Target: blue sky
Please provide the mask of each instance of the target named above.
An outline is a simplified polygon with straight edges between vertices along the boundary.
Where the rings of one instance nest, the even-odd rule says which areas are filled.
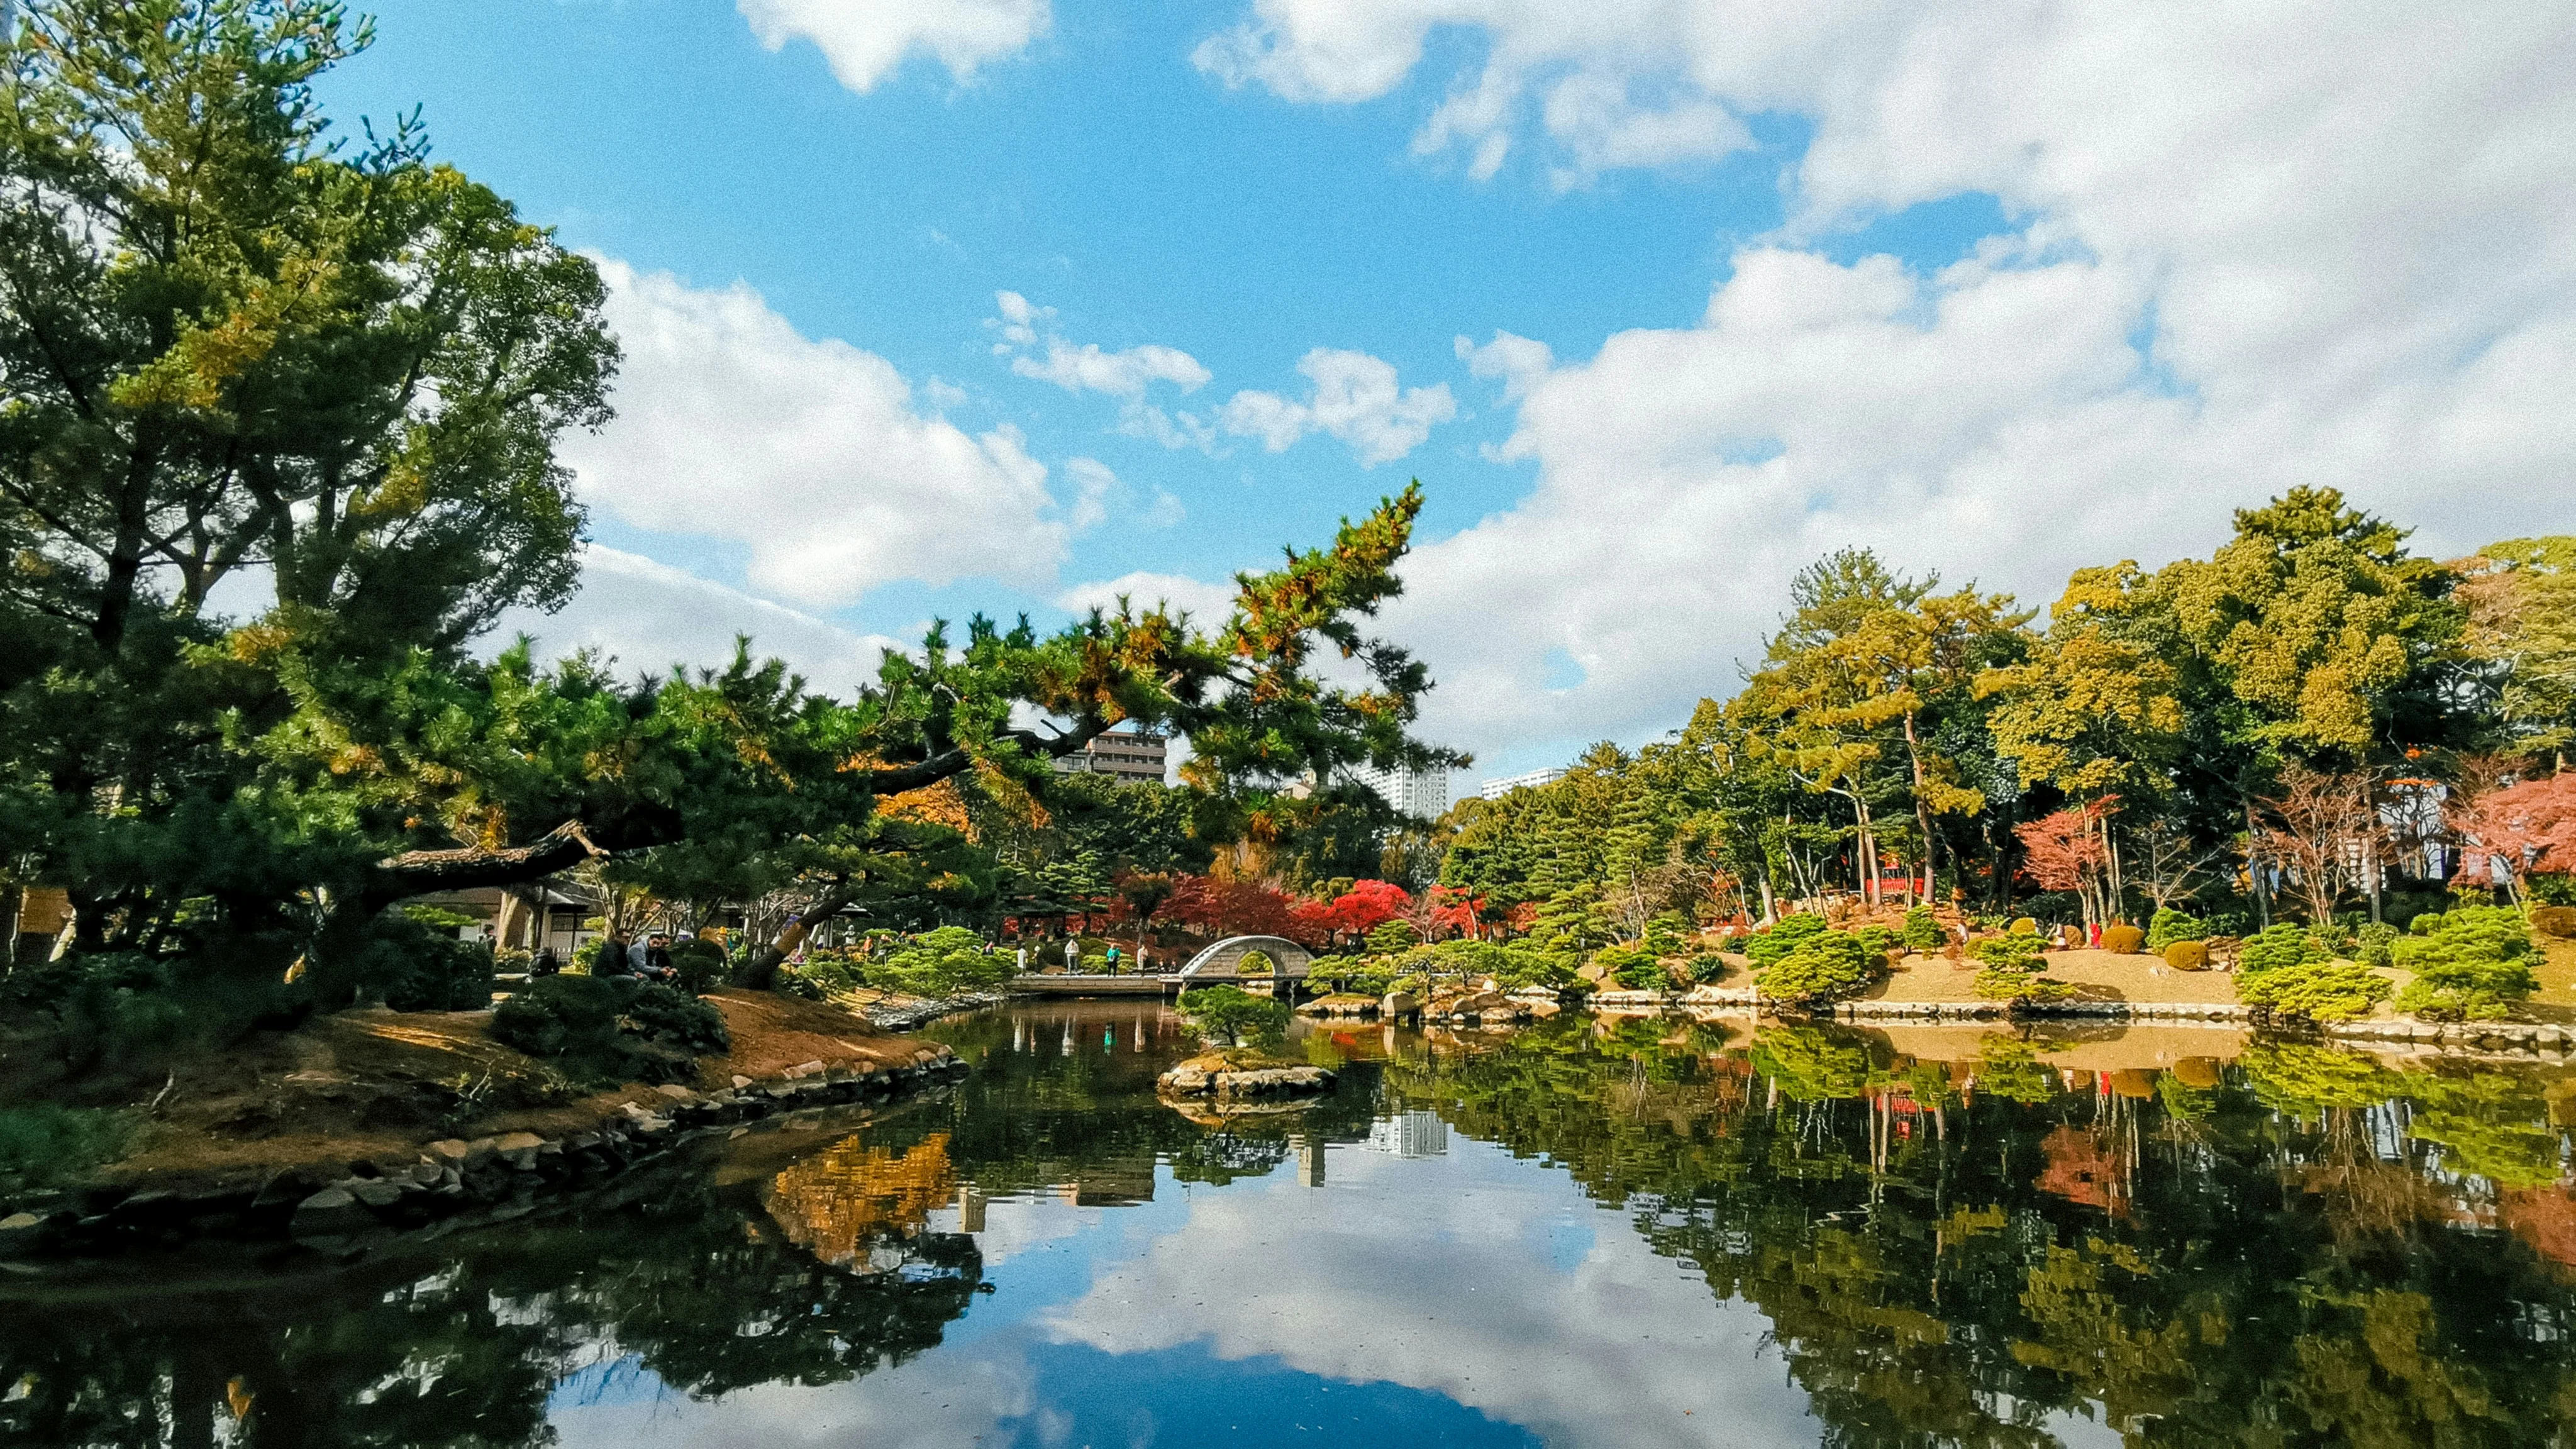
[[[2080,3],[2046,26],[2002,5],[1929,15],[1628,0],[1570,9],[1523,0],[1261,0],[1251,7],[979,1],[419,0],[379,16],[377,47],[327,78],[324,101],[344,123],[421,107],[438,152],[604,263],[631,355],[617,425],[567,450],[594,510],[594,589],[540,634],[653,668],[745,626],[829,684],[933,615],[1031,610],[1043,619],[1121,579],[1188,599],[1419,475],[1430,492],[1410,596],[1387,621],[1443,679],[1427,723],[1495,774],[1557,761],[1593,738],[1648,739],[1736,681],[1795,566],[1844,542],[2046,600],[2075,565],[2207,548],[2233,509],[2297,481],[2335,481],[2450,551],[2551,524],[2572,443],[2560,399],[2576,371],[2576,238],[2570,20],[2553,6],[2506,6],[2486,23],[2226,13],[2189,36]]]

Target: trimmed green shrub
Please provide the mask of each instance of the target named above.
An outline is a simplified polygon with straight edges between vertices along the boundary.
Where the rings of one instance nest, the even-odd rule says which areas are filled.
[[[965,991],[990,988],[1008,981],[1016,972],[1015,958],[990,948],[980,935],[970,929],[950,926],[930,931],[880,961],[857,962],[856,971],[867,986],[931,999],[952,996]],[[1084,957],[1084,969],[1104,969],[1103,963]],[[815,975],[810,963],[806,974]]]
[[[2285,923],[2273,926],[2244,939],[2239,948],[2238,965],[2241,972],[2253,975],[2330,959],[2329,953],[2302,928]]]
[[[2356,933],[2356,957],[2362,964],[2372,967],[2388,967],[2394,964],[2393,944],[2405,934],[2396,927],[2383,923],[2372,923],[2361,926]]]
[[[2102,949],[2115,954],[2137,954],[2144,944],[2145,934],[2136,926],[2125,924],[2115,924],[2102,929]]]
[[[1366,944],[1371,951],[1388,954],[1398,953],[1417,943],[1416,934],[1411,927],[1401,921],[1390,920],[1382,923],[1366,934]]]
[[[122,1154],[131,1138],[134,1123],[125,1113],[113,1110],[68,1108],[50,1103],[0,1109],[0,1196],[78,1179],[89,1170]]]
[[[1880,925],[1868,925],[1852,933],[1863,945],[1864,950],[1882,959],[1902,948],[1904,944],[1903,934],[1896,929]]]
[[[1235,970],[1239,976],[1269,976],[1275,973],[1276,963],[1266,952],[1255,949],[1246,952],[1238,959]]]
[[[2209,953],[2207,945],[2203,941],[2186,939],[2170,942],[2161,953],[2168,966],[2175,970],[2190,971],[2201,971],[2209,968]]]
[[[1757,969],[1767,968],[1786,958],[1805,940],[1827,930],[1823,917],[1809,913],[1792,913],[1766,929],[1755,933],[1746,944],[1745,952]]]
[[[1977,941],[1970,949],[1983,966],[1976,977],[1975,990],[1982,999],[2024,1002],[2056,1001],[2072,993],[2072,985],[2042,977],[2045,961],[2039,938],[2032,934],[2010,933]]]
[[[2035,936],[2039,933],[2037,922],[2031,917],[2025,916],[2014,919],[2010,924],[2007,934]]]
[[[1231,985],[1218,985],[1187,990],[1178,999],[1175,1006],[1210,1047],[1243,1046],[1270,1049],[1284,1041],[1291,1011],[1286,1003],[1258,996]]]
[[[2511,908],[2466,906],[2437,918],[2419,917],[2413,934],[2390,943],[2393,964],[2415,975],[2400,1001],[2400,1008],[2428,1020],[2490,1019],[2503,1016],[2538,987],[2532,968],[2537,958],[2528,920]]]
[[[1691,923],[1679,915],[1665,912],[1652,918],[1647,922],[1643,935],[1643,944],[1657,956],[1679,955],[1689,948],[1692,931]]]
[[[1671,986],[1670,974],[1662,966],[1657,952],[1644,942],[1605,947],[1594,955],[1593,963],[1602,967],[1620,987],[1632,990],[1665,990]]]
[[[731,1045],[723,1019],[713,1008],[681,992],[634,978],[559,975],[538,980],[496,1008],[491,1033],[497,1041],[548,1062],[574,1079],[589,1083],[680,1081],[690,1075],[696,1056],[722,1054]]]
[[[1901,934],[1902,942],[1909,951],[1929,953],[1938,949],[1943,943],[1944,933],[1931,906],[1919,904],[1908,909],[1904,916]]]
[[[2073,995],[2074,985],[2030,972],[1990,966],[1977,974],[1974,985],[1977,996],[1984,999],[2036,1003],[2054,1002]]]
[[[1991,970],[2020,972],[2034,975],[2043,969],[2043,954],[2037,936],[2014,933],[1978,940],[1970,947],[1971,954]]]
[[[720,982],[725,974],[726,958],[722,947],[711,941],[690,937],[670,947],[670,955],[680,988],[692,995],[702,995]]]
[[[2392,984],[2355,961],[2336,959],[2313,959],[2240,975],[2237,988],[2240,1002],[2276,1015],[2325,1022],[2348,1020],[2368,1015],[2376,1004],[2391,994]]]
[[[1823,1004],[1849,997],[1868,987],[1885,970],[1884,956],[1873,958],[1858,937],[1841,932],[1818,930],[1807,933],[1796,947],[1759,972],[1756,979],[1760,992],[1772,1000],[1807,1006]]]
[[[1708,984],[1723,979],[1730,968],[1721,953],[1714,952],[1704,952],[1693,956],[1688,960],[1687,967],[1692,981],[1697,984]]]
[[[2204,939],[2209,933],[2208,923],[2193,915],[2174,907],[2162,907],[2156,911],[2147,930],[2145,945],[2149,951],[2160,955],[2166,953],[2166,948],[2178,941],[2196,941]]]

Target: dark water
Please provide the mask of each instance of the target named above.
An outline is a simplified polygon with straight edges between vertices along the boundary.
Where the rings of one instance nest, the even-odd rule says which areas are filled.
[[[1297,1112],[1198,1123],[1155,1101],[1151,1080],[1182,1043],[1153,1008],[1065,1003],[940,1025],[975,1072],[942,1094],[870,1117],[850,1109],[700,1144],[601,1197],[345,1265],[194,1255],[89,1279],[0,1275],[0,1445],[45,1445],[1336,1445],[2555,1444],[2576,1424],[2576,1210],[2562,1181],[2571,1081],[2496,1069],[2403,1072],[2319,1046],[2258,1046],[2221,1066],[2181,1032],[2035,1047],[2008,1036],[1564,1021],[1506,1037],[1314,1032],[1297,1049],[1345,1069],[1334,1096]]]

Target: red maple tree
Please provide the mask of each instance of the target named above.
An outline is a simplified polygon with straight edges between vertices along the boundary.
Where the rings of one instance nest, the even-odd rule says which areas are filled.
[[[2452,810],[2449,824],[2462,840],[2461,874],[2484,873],[2491,869],[2489,862],[2500,862],[2517,889],[2532,875],[2576,872],[2576,773],[2561,773],[2550,777],[2527,780],[2466,799]]]

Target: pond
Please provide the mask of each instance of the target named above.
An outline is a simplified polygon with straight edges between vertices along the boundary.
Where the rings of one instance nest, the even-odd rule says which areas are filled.
[[[1159,1006],[1071,1002],[990,1012],[933,1027],[974,1069],[957,1084],[889,1109],[832,1108],[698,1141],[598,1196],[539,1206],[517,1221],[340,1261],[204,1249],[87,1272],[0,1275],[0,1445],[516,1446],[1046,1445],[2550,1444],[2576,1419],[2576,1211],[2563,1180],[2574,1081],[2532,1068],[2408,1067],[2335,1048],[2175,1030],[2029,1039],[1993,1028],[1902,1034],[1660,1018],[1564,1019],[1504,1034],[1303,1028],[1289,1049],[1341,1072],[1332,1095],[1293,1110],[1197,1121],[1155,1099],[1153,1077],[1189,1047]]]

